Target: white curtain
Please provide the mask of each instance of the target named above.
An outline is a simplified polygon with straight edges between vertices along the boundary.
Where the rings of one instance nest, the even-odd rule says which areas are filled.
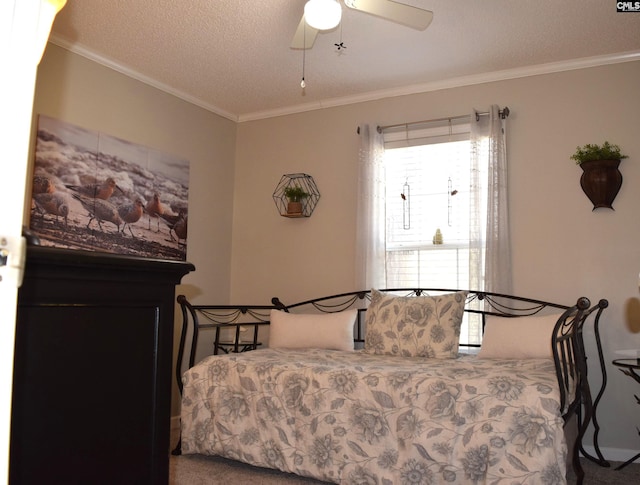
[[[386,284],[386,255],[385,230],[386,225],[385,208],[385,190],[383,156],[384,152],[384,140],[380,129],[374,125],[363,124],[358,127],[360,142],[358,173],[358,178],[356,236],[356,285],[357,289],[384,288]]]
[[[505,122],[497,105],[492,105],[488,115],[480,115],[474,111],[471,115],[471,171],[470,224],[470,288],[492,292],[512,294],[510,237],[508,207],[507,164],[505,134]],[[484,267],[483,269],[481,249],[483,239],[485,243]],[[484,218],[486,212],[486,226],[480,223]],[[483,172],[488,174],[486,179],[479,176]]]

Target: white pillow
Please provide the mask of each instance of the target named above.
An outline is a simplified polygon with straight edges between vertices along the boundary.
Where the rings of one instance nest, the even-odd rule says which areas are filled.
[[[478,358],[504,358],[508,359],[553,358],[551,345],[553,330],[561,314],[547,314],[513,318],[494,316],[487,316],[480,353],[478,353]]]
[[[271,309],[269,339],[269,348],[289,348],[293,349],[306,348],[318,348],[338,350],[354,350],[354,340],[353,333],[354,325],[357,315],[357,309],[339,312],[323,314],[294,314]]]

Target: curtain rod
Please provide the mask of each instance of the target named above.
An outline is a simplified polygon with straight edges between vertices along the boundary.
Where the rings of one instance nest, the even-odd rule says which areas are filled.
[[[457,116],[441,118],[426,120],[382,126],[377,127],[378,132],[381,133],[387,129],[403,126],[407,128],[412,125],[446,121],[450,121],[468,118],[472,115],[459,115]],[[510,112],[509,107],[504,108],[499,110],[499,115],[501,119],[505,119],[509,116]],[[490,114],[489,112],[476,112],[476,121],[478,121],[480,116],[486,116]],[[359,134],[359,127],[358,132]]]

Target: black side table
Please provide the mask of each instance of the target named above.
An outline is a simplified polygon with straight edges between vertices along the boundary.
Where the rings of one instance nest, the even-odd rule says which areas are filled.
[[[640,358],[630,358],[628,359],[619,359],[612,361],[613,365],[619,367],[621,372],[637,381],[640,384],[640,375],[636,372],[640,370]],[[616,468],[616,470],[619,470],[630,464],[640,457],[640,452]],[[636,395],[634,395],[639,405],[640,403],[640,398]],[[636,428],[640,436],[640,429]]]

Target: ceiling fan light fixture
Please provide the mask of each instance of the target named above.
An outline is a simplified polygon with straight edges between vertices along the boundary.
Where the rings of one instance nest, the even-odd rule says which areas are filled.
[[[305,22],[310,26],[318,30],[329,30],[334,28],[340,23],[342,10],[340,3],[336,0],[310,0],[305,4],[304,13]]]

